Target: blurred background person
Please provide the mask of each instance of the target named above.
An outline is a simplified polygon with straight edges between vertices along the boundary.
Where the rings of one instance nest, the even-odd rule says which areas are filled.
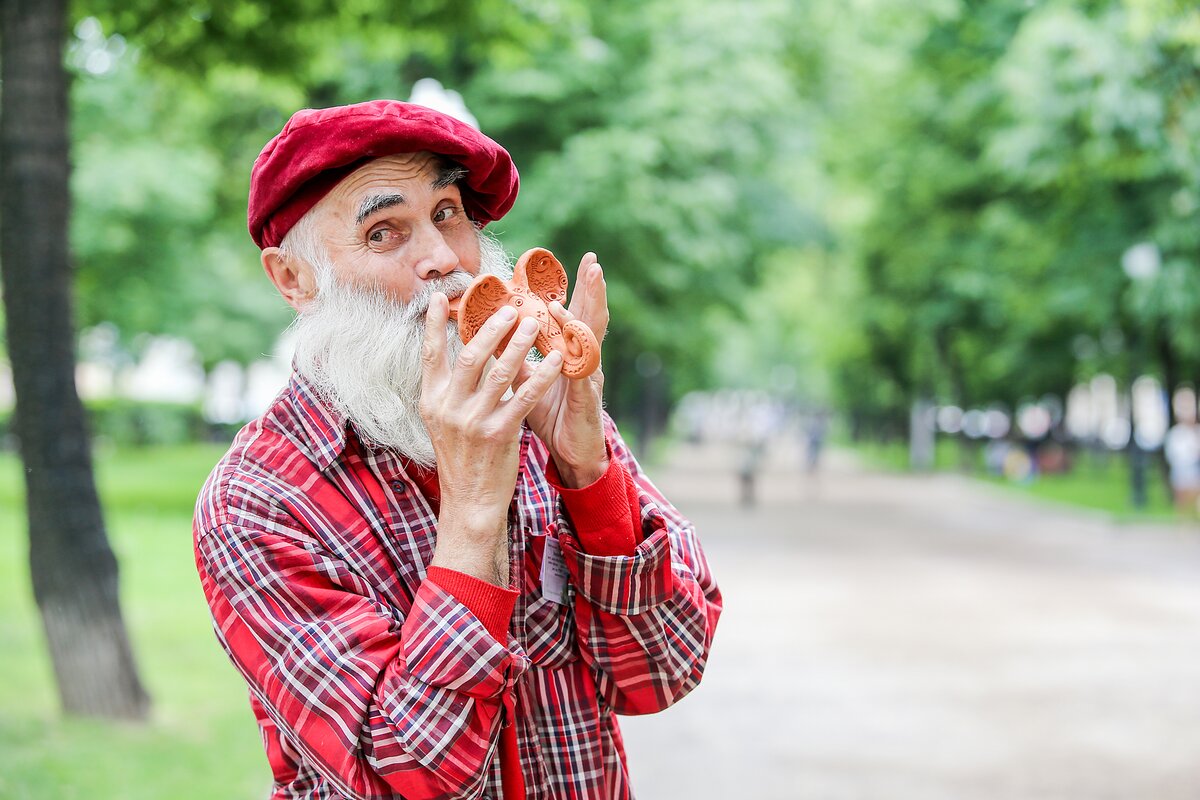
[[[1164,446],[1165,457],[1169,465],[1170,480],[1175,506],[1181,518],[1189,520],[1200,518],[1200,437],[1200,426],[1197,422],[1197,397],[1192,387],[1183,387],[1176,391],[1173,398],[1173,406],[1176,421],[1167,434]]]

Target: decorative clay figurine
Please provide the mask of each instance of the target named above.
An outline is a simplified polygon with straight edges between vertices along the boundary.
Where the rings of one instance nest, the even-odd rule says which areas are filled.
[[[563,374],[572,379],[587,377],[599,366],[600,346],[590,328],[579,320],[570,320],[561,328],[549,311],[548,304],[554,301],[565,304],[568,281],[566,273],[560,262],[547,249],[535,248],[524,253],[516,263],[513,278],[507,282],[494,275],[484,275],[476,279],[461,297],[450,302],[451,319],[457,318],[460,337],[465,344],[472,339],[490,316],[506,304],[517,310],[518,320],[529,316],[537,320],[540,329],[533,344],[543,356],[556,349],[563,355]],[[499,357],[511,337],[511,333],[499,345],[495,353]]]

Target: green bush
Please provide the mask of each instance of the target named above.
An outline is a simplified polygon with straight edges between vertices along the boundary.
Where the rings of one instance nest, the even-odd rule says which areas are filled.
[[[172,445],[200,441],[229,441],[240,426],[214,423],[205,420],[199,404],[152,402],[115,398],[85,402],[91,437],[122,446]],[[13,410],[0,410],[0,449],[16,449],[15,432],[12,427]]]
[[[107,439],[117,444],[138,446],[178,444],[203,438],[205,424],[199,405],[155,402],[143,402],[120,399],[86,403],[92,436]]]

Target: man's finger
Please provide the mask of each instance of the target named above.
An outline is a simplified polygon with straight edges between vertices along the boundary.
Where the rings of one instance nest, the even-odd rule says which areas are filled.
[[[551,351],[540,364],[535,367],[520,384],[511,398],[504,402],[505,412],[509,422],[518,423],[528,415],[560,376],[563,364],[562,355],[557,351]]]
[[[535,369],[542,362],[531,362],[525,359],[518,367],[518,371],[513,383],[514,390],[531,377]]]
[[[487,361],[509,334],[517,317],[515,309],[506,305],[499,309],[487,320],[474,337],[460,352],[451,374],[451,390],[464,397],[475,391]]]
[[[535,319],[526,318],[518,325],[504,351],[492,366],[482,384],[480,392],[481,399],[489,408],[494,406],[507,389],[512,387],[521,374],[521,367],[525,362],[525,357],[533,346],[538,330],[538,324]]]
[[[576,315],[591,328],[598,341],[602,341],[606,333],[609,317],[606,283],[601,265],[597,263],[590,269],[589,280],[590,286],[586,303]]]
[[[568,308],[564,308],[556,302],[550,303],[550,311],[560,325],[568,319],[578,319],[586,324],[596,336],[598,342],[603,340],[609,320],[607,301],[607,291],[602,268],[599,264],[593,262],[581,276],[581,280]]]
[[[446,352],[446,334],[449,312],[447,299],[445,294],[438,292],[431,297],[425,317],[425,325],[421,356],[422,366],[422,380],[423,390],[429,390],[436,379],[442,379],[450,371]]]
[[[555,301],[550,303],[548,308],[552,316],[561,328],[567,321],[578,319],[586,324],[595,336],[598,344],[602,344],[606,332],[608,315],[606,306],[587,317],[579,317]]]
[[[591,288],[588,278],[592,265],[597,263],[598,259],[594,252],[588,252],[582,258],[576,274],[576,283],[570,298],[569,309],[578,315],[583,306],[587,303]]]

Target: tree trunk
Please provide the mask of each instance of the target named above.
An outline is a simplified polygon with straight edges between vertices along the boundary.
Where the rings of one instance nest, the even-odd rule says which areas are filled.
[[[141,719],[150,705],[138,675],[119,608],[116,561],[107,540],[94,480],[83,409],[76,390],[68,231],[69,212],[68,81],[63,62],[66,0],[0,0],[0,267],[3,280],[8,345],[16,394],[15,428],[25,469],[32,583],[53,662],[63,709],[66,713]]]

